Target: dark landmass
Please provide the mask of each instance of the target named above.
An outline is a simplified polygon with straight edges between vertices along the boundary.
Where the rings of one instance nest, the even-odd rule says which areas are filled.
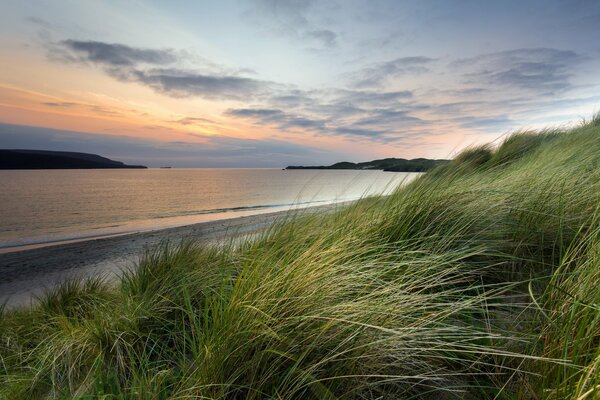
[[[47,151],[41,150],[28,150],[17,149],[13,150],[0,150],[0,170],[15,169],[99,169],[122,168],[148,168],[140,165],[127,165],[122,162],[113,160],[93,154],[73,152]]]
[[[437,160],[421,158],[412,159],[394,158],[388,158],[358,163],[346,162],[339,162],[329,166],[289,166],[285,169],[326,169],[359,170],[380,170],[396,172],[424,172],[437,166],[445,164],[449,162],[449,160]]]

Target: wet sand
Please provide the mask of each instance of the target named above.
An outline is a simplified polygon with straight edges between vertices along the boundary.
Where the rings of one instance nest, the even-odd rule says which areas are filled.
[[[250,235],[270,227],[276,222],[297,214],[330,212],[342,206],[334,204],[304,208],[299,210],[284,211],[206,222],[166,229],[61,244],[0,254],[0,304],[5,304],[9,307],[28,305],[35,302],[35,298],[46,290],[67,279],[75,279],[98,275],[113,279],[124,269],[134,267],[136,262],[145,250],[166,241],[177,243],[184,239],[205,242],[216,242],[220,240]]]

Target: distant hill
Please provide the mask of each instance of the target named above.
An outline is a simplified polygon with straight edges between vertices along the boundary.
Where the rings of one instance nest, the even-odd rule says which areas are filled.
[[[329,166],[289,166],[285,169],[335,169],[358,170],[380,170],[398,172],[423,172],[437,166],[449,162],[449,160],[437,160],[421,158],[412,159],[394,158],[386,158],[372,161],[358,163],[346,162],[339,162]]]
[[[140,165],[127,165],[119,161],[115,161],[98,155],[85,153],[35,150],[27,150],[18,149],[14,150],[0,150],[0,170],[15,169],[88,169],[133,168],[148,168]]]

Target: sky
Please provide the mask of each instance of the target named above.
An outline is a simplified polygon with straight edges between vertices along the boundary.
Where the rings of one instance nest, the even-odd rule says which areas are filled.
[[[90,152],[127,162],[151,166],[198,167],[278,167],[368,160],[387,157],[420,158],[449,158],[465,147],[497,141],[514,131],[575,124],[600,110],[600,0],[449,1],[350,0],[84,1],[0,0],[0,147]]]

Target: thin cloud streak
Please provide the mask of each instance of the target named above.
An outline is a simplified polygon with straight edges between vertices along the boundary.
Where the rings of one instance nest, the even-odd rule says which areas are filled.
[[[129,67],[141,64],[162,65],[172,64],[177,61],[177,57],[174,51],[170,49],[161,50],[136,48],[120,44],[112,43],[106,43],[95,41],[79,41],[70,39],[62,41],[58,45],[64,49],[58,56],[64,56],[66,61],[88,62],[118,67]]]

